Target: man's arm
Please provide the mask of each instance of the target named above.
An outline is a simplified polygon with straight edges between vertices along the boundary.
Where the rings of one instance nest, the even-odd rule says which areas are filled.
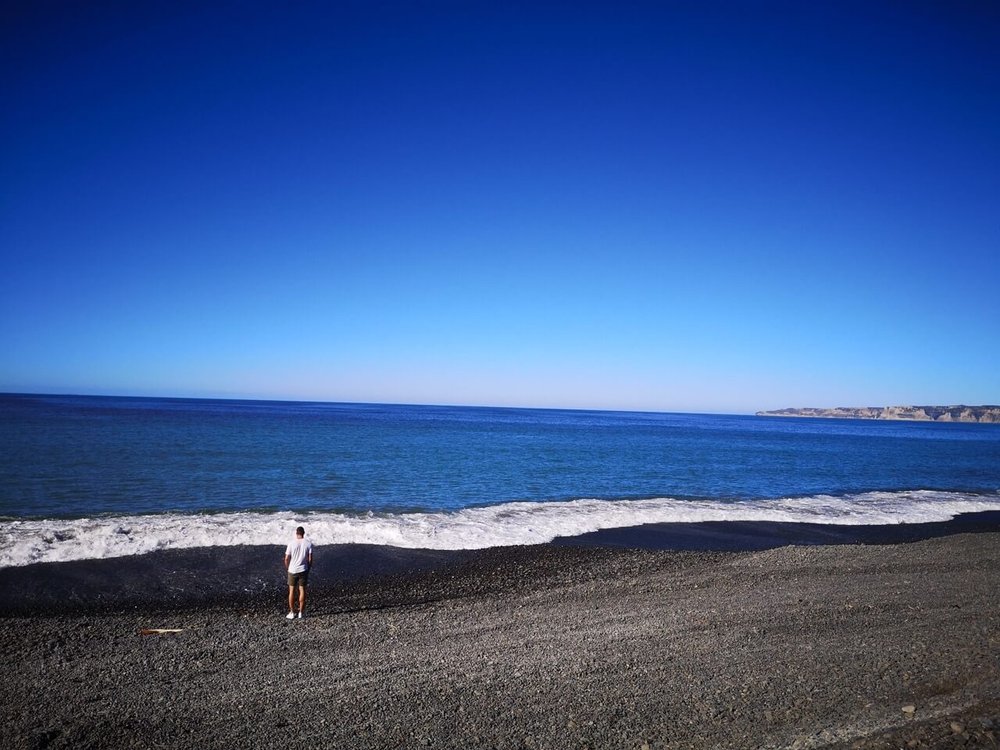
[[[287,571],[290,561],[290,555],[286,553],[284,557],[284,566]]]

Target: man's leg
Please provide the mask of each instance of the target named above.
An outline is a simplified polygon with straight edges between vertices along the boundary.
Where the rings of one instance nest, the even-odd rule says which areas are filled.
[[[288,590],[288,603],[289,613],[294,611],[293,603],[294,605],[294,597],[295,585],[289,585]]]
[[[299,586],[299,612],[302,613],[303,612],[306,598],[306,586],[301,584]]]

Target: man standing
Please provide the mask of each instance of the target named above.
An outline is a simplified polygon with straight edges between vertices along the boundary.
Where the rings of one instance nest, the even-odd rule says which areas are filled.
[[[313,548],[311,541],[305,539],[305,532],[303,527],[299,526],[296,530],[296,539],[288,545],[285,552],[284,563],[287,571],[289,612],[286,616],[287,619],[295,619],[294,599],[296,587],[298,590],[298,618],[302,619],[306,595],[306,589],[308,574],[312,566]]]

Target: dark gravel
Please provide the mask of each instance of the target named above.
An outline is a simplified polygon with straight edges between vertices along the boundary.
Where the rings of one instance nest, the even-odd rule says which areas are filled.
[[[548,545],[453,554],[320,548],[308,617],[286,622],[278,547],[160,553],[129,562],[73,563],[2,571],[0,582],[0,646],[7,673],[0,689],[0,746],[7,748],[242,747],[668,748],[797,748],[998,747],[1000,737],[1000,534],[979,532],[892,546],[787,547],[755,552],[672,552]],[[140,635],[150,627],[183,628],[176,634]]]

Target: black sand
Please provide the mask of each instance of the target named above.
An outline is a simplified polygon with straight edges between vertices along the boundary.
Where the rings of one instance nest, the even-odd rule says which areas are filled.
[[[0,691],[0,747],[462,747],[732,747],[998,747],[1000,735],[1000,534],[988,517],[968,532],[897,545],[788,546],[758,551],[665,551],[555,544],[457,553],[320,547],[306,620],[286,622],[280,548],[227,548],[156,553],[138,558],[36,566],[0,571],[0,645],[7,670]],[[142,628],[182,628],[178,634],[141,635]],[[670,529],[645,529],[661,543]]]

